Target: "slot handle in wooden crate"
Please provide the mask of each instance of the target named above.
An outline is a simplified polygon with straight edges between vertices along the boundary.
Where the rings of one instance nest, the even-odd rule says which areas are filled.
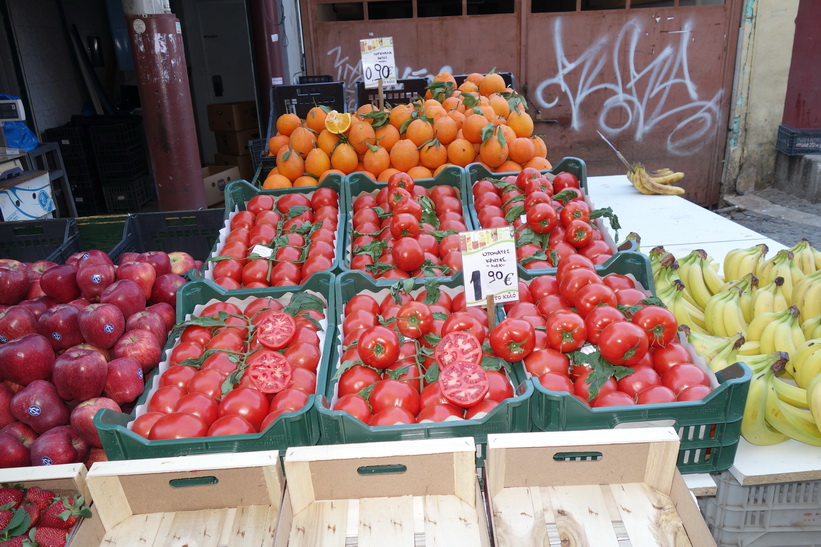
[[[583,452],[558,452],[553,454],[553,460],[558,462],[581,461],[597,462],[602,460],[603,454],[599,451],[587,451]]]
[[[395,474],[404,473],[407,471],[407,466],[402,464],[385,464],[383,465],[374,465],[362,466],[357,469],[357,473],[361,475]]]
[[[209,476],[194,477],[178,478],[169,480],[169,485],[174,488],[182,488],[196,486],[201,486],[218,484],[220,481],[216,476],[208,475]]]

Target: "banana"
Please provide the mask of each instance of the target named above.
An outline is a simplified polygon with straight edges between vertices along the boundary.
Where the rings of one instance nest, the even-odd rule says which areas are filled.
[[[816,424],[821,423],[821,375],[816,375],[810,382],[807,387],[808,401],[811,413],[815,420]]]
[[[819,250],[813,247],[811,247],[815,262],[816,270],[821,270],[821,250]]]
[[[758,285],[758,280],[753,273],[747,273],[735,284],[741,291],[741,295],[739,301],[739,305],[742,309],[742,313],[747,324],[754,318],[752,300],[753,294]]]
[[[794,285],[792,294],[791,303],[797,306],[801,312],[801,318],[804,320],[821,315],[821,269],[817,271],[805,276]]]
[[[745,341],[745,343],[739,348],[738,353],[739,356],[751,356],[756,355],[761,353],[759,341]]]
[[[727,342],[713,358],[708,361],[708,367],[714,372],[718,372],[726,368],[732,364],[738,361],[738,349],[744,343],[744,339],[742,335],[738,334],[734,336],[726,338]]]
[[[747,341],[760,341],[763,332],[767,325],[776,319],[780,315],[774,312],[767,312],[765,313],[761,313],[755,316],[749,325],[746,334]]]
[[[758,263],[763,261],[768,251],[768,247],[764,244],[759,244],[752,247],[744,249],[735,249],[728,252],[725,256],[723,263],[724,278],[728,281],[733,281],[739,279],[745,275],[754,272]]]
[[[804,275],[795,262],[793,253],[788,250],[780,250],[773,258],[769,259],[761,265],[760,270],[755,272],[761,285],[765,285],[769,283],[778,276],[783,277],[785,281],[783,287],[784,294],[788,301],[794,302],[792,294],[794,285],[799,282]]]
[[[775,375],[771,382],[779,399],[788,404],[809,411],[808,396],[807,390],[780,379]]]
[[[686,192],[683,188],[669,184],[662,184],[657,182],[648,175],[643,165],[634,163],[628,171],[627,176],[636,189],[641,193],[647,195],[652,195],[656,194],[665,195],[682,195]],[[664,177],[674,178],[677,174],[664,175]]]
[[[805,238],[798,242],[795,246],[788,250],[793,253],[795,261],[801,271],[806,275],[808,275],[818,270],[812,248],[808,240]]]
[[[708,301],[718,290],[712,292],[708,285],[708,281],[705,275],[708,270],[712,271],[708,264],[706,269],[702,265],[706,257],[706,253],[702,250],[694,250],[679,261],[679,275],[685,286],[688,292],[698,306],[704,310]]]
[[[821,315],[814,317],[806,320],[801,323],[801,328],[804,335],[807,340],[817,339],[821,338]]]
[[[801,346],[805,340],[798,324],[798,310],[794,306],[784,311],[776,314],[776,319],[770,322],[763,330],[760,339],[760,345],[761,349],[764,353],[768,353],[776,351],[784,351],[791,355],[795,355],[797,351],[797,347]],[[788,364],[787,372],[792,375],[796,374],[794,368]]]
[[[667,175],[673,173],[672,169],[665,167],[663,168],[657,169],[653,171],[648,171],[648,175],[649,174],[655,177]]]
[[[683,324],[679,328],[698,354],[705,358],[705,361],[709,362],[718,354],[727,342],[727,338],[710,335],[694,330],[687,324]]]
[[[664,168],[661,173],[655,172],[646,172],[649,180],[656,184],[667,185],[678,181],[684,178],[685,173],[681,172],[674,172],[671,170]]]
[[[790,356],[783,352],[775,352],[768,354],[760,354],[747,356],[738,358],[749,367],[754,375],[768,369],[775,368],[782,371],[790,360]]]
[[[669,286],[662,291],[658,292],[658,296],[673,313],[680,325],[687,325],[694,330],[706,334],[706,321],[703,312],[685,299],[685,292],[684,285],[680,280],[676,280]]]
[[[746,330],[747,324],[744,319],[743,314],[739,305],[740,293],[734,288],[717,294],[711,297],[706,306],[704,312],[706,329],[709,333],[719,336],[731,336],[737,333],[743,334]]]
[[[816,425],[811,412],[797,408],[784,402],[779,398],[773,383],[776,376],[770,373],[764,373],[767,377],[767,394],[765,406],[765,421],[773,428],[782,434],[800,442],[815,446],[821,446],[821,433]]]
[[[792,366],[795,371],[794,378],[798,387],[808,387],[813,378],[821,373],[821,339],[812,339],[807,341],[798,348]]]
[[[740,429],[742,437],[753,445],[765,446],[777,444],[786,441],[789,437],[770,427],[766,420],[768,387],[767,376],[765,372],[753,373],[749,386],[747,398],[742,417]]]
[[[790,306],[783,289],[785,282],[785,278],[780,276],[775,278],[769,283],[758,288],[751,296],[752,304],[752,315],[753,317],[763,313],[778,312],[785,310]]]

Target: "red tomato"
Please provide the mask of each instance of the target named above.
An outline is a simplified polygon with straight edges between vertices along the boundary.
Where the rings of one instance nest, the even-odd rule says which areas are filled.
[[[131,431],[145,438],[148,438],[151,429],[158,419],[159,419],[167,414],[160,412],[147,412],[137,417],[131,424]]]
[[[648,297],[643,291],[636,289],[622,289],[617,292],[617,297],[618,305],[628,307],[635,305],[644,299]]]
[[[566,226],[565,241],[577,249],[582,248],[590,244],[593,240],[593,233],[596,229],[589,223],[585,221],[576,219],[578,220],[573,220]]]
[[[180,337],[180,342],[189,342],[187,341],[195,342],[204,347],[213,336],[212,327],[207,327],[195,325],[192,325],[185,328]]]
[[[309,394],[314,394],[316,390],[317,377],[315,373],[307,369],[294,367],[292,370],[292,375],[291,380],[285,389],[290,389],[292,388],[301,390]]]
[[[422,391],[420,397],[420,403],[423,408],[435,404],[443,403],[444,404],[449,403],[442,394],[438,381],[427,385]]]
[[[538,234],[543,234],[551,232],[555,228],[558,221],[557,213],[549,203],[538,203],[527,210],[526,216],[527,220],[527,226],[534,232]]]
[[[198,392],[212,397],[219,400],[222,396],[222,388],[225,378],[223,374],[215,370],[201,370],[195,373],[188,382],[188,392]]]
[[[676,394],[668,388],[662,385],[650,385],[638,393],[636,397],[636,404],[658,404],[676,402]]]
[[[147,409],[148,412],[160,412],[166,414],[171,413],[179,400],[186,392],[184,389],[176,385],[169,385],[167,386],[159,387],[151,396],[148,402]]]
[[[489,381],[486,373],[478,364],[465,361],[458,361],[445,366],[440,372],[438,381],[442,394],[449,402],[462,408],[466,408],[474,405],[483,399],[489,390]]]
[[[404,304],[400,307],[397,313],[397,321],[396,325],[402,335],[407,337],[416,339],[421,337],[430,332],[433,325],[433,315],[428,305],[418,301],[412,301]]]
[[[398,407],[388,407],[381,411],[373,414],[370,420],[369,425],[374,427],[401,424],[410,424],[415,423],[415,415],[404,408],[396,406]]]
[[[591,393],[591,387],[588,381],[590,370],[584,370],[574,382],[574,394],[584,401],[591,401],[594,397],[600,397],[600,396],[610,392],[614,392],[618,390],[617,383],[613,377],[609,377],[599,389],[597,393]]]
[[[364,364],[379,369],[383,369],[391,365],[396,362],[399,356],[399,338],[393,329],[380,325],[376,325],[364,331],[361,336],[357,345],[358,353]]]
[[[424,264],[424,253],[418,241],[411,237],[403,237],[397,240],[391,252],[398,268],[406,272],[410,272],[418,269]]]
[[[576,313],[569,311],[556,311],[547,318],[547,333],[549,346],[554,349],[564,353],[578,350],[583,346],[587,338],[587,334],[584,319]]]
[[[445,321],[442,327],[442,333],[446,334],[454,332],[467,332],[475,336],[481,345],[485,338],[485,328],[479,320],[469,312],[456,312],[449,316]]]
[[[305,342],[292,342],[283,354],[293,369],[304,369],[315,373],[321,358],[320,348],[315,345]]]
[[[268,194],[260,194],[250,198],[246,204],[246,210],[256,215],[261,211],[272,210],[274,206],[274,197]]]
[[[416,423],[435,422],[443,422],[455,417],[462,419],[464,414],[464,410],[451,404],[435,404],[422,408],[416,418]]]
[[[626,317],[616,307],[608,306],[601,306],[590,310],[585,319],[585,324],[587,331],[587,338],[590,343],[594,344],[598,344],[601,333],[603,329],[612,323],[627,321]]]
[[[353,311],[359,309],[364,310],[374,315],[378,315],[380,312],[380,307],[376,300],[372,296],[364,294],[357,294],[345,303],[344,310],[345,315],[349,314]]]
[[[203,437],[207,435],[208,425],[203,419],[196,415],[183,412],[174,412],[161,417],[157,420],[152,427],[148,436],[148,440],[160,440]]]
[[[306,195],[293,193],[295,194],[286,194],[280,197],[276,204],[277,210],[285,216],[291,209],[297,207],[311,207],[311,200]]]
[[[407,383],[392,379],[384,379],[376,382],[368,398],[374,416],[386,408],[393,406],[398,406],[403,408],[415,417],[420,408],[420,394],[409,385]]]
[[[690,401],[701,400],[708,396],[713,391],[710,387],[699,384],[697,385],[692,385],[685,388],[680,391],[676,400],[679,401]]]
[[[208,429],[207,436],[224,436],[233,435],[252,434],[256,432],[252,424],[242,417],[235,415],[227,415],[216,419]]]
[[[697,385],[701,385],[709,387],[709,378],[705,372],[697,366],[691,363],[682,363],[672,367],[661,376],[663,385],[669,388],[678,395],[681,391],[690,386]]]
[[[581,316],[586,318],[589,312],[598,307],[603,306],[610,306],[615,308],[617,305],[617,300],[616,293],[611,289],[602,283],[591,283],[579,289],[574,300],[574,304],[577,311]]]
[[[330,188],[324,187],[326,188],[317,188],[311,197],[311,207],[315,209],[327,205],[337,206],[339,202],[339,197],[337,192]]]
[[[567,273],[573,270],[581,268],[581,269],[585,269],[595,272],[595,266],[591,260],[583,255],[573,254],[562,260],[557,268],[556,276],[557,283],[561,283]]]
[[[497,371],[489,370],[484,372],[488,379],[489,387],[488,392],[485,398],[494,400],[500,402],[508,398],[512,398],[514,394],[513,386],[503,371]]]
[[[338,396],[341,397],[348,394],[354,394],[358,393],[363,389],[377,382],[381,379],[381,375],[373,369],[360,365],[355,365],[343,372],[338,381]]]
[[[655,348],[652,353],[653,359],[653,366],[660,375],[664,374],[668,369],[675,365],[692,362],[692,357],[684,346],[678,343],[672,343],[663,347]]]
[[[373,196],[366,194],[362,194],[355,198],[352,205],[354,212],[364,208],[372,208],[377,206],[377,200]]]
[[[580,200],[568,202],[562,209],[559,216],[563,226],[568,227],[573,220],[580,220],[585,223],[589,223],[591,210],[589,205],[585,202]]]
[[[571,394],[575,394],[574,384],[567,375],[549,372],[539,376],[538,378],[541,385],[547,390],[557,392],[567,392]]]
[[[284,409],[292,411],[300,410],[307,404],[309,395],[303,391],[298,389],[293,388],[291,389],[286,389],[276,394],[272,399],[269,408],[269,413]]]
[[[509,362],[519,361],[531,354],[535,345],[535,331],[533,326],[526,320],[510,317],[501,322],[491,331],[489,339],[491,347],[496,355]]]
[[[649,367],[636,367],[632,373],[619,379],[617,383],[619,390],[634,398],[644,389],[652,385],[661,385],[661,378],[655,370]]]
[[[553,189],[555,194],[567,188],[575,188],[579,189],[580,187],[579,179],[573,174],[568,172],[561,172],[556,175],[553,180]]]
[[[630,406],[636,405],[634,399],[629,395],[620,391],[615,391],[600,395],[591,401],[591,407]]]
[[[636,288],[635,282],[629,277],[625,275],[612,273],[606,275],[602,278],[603,282],[610,287],[616,292],[618,292],[623,289],[631,289]]]
[[[218,418],[218,401],[212,397],[200,393],[194,392],[182,396],[178,401],[173,412],[185,412],[199,416],[209,426]]]
[[[647,334],[651,346],[656,347],[665,346],[677,340],[678,326],[678,322],[672,312],[667,309],[660,306],[653,305],[649,305],[640,309],[633,315],[632,322],[642,328]]]
[[[532,376],[539,377],[545,374],[550,373],[567,376],[569,372],[570,361],[566,354],[551,348],[537,349],[524,359],[524,364],[526,369]]]
[[[357,394],[351,393],[341,397],[332,405],[332,410],[343,411],[347,412],[354,417],[366,424],[369,424],[372,414],[367,400]]]
[[[557,276],[559,283],[559,294],[563,296],[568,302],[574,302],[577,294],[580,289],[585,286],[592,283],[602,283],[601,279],[595,271],[584,268],[576,268],[571,270],[566,270],[563,276]]]
[[[268,411],[269,402],[265,394],[258,390],[250,387],[237,387],[225,395],[219,405],[219,412],[220,416],[231,415],[237,415],[242,417],[249,421],[256,430],[258,430]]]
[[[440,370],[453,363],[460,362],[471,363],[477,365],[481,363],[483,356],[483,352],[481,344],[478,338],[469,332],[457,331],[444,334],[435,349],[434,357],[440,367]]]
[[[291,380],[292,370],[291,365],[284,355],[275,351],[264,349],[259,349],[247,358],[246,362],[248,366],[245,371],[245,375],[249,376],[252,385],[263,393],[278,393],[284,389]]]
[[[346,314],[343,321],[342,330],[343,334],[362,328],[370,328],[378,324],[377,316],[370,312],[360,309],[356,309],[351,312]]]
[[[649,345],[646,334],[640,327],[629,322],[615,322],[605,327],[600,334],[598,344],[602,357],[607,361],[615,365],[631,366],[640,361],[648,351]]]
[[[481,419],[499,405],[499,402],[491,399],[486,398],[466,410],[465,415],[465,419],[471,420],[475,419],[477,420]]]
[[[179,342],[172,350],[169,357],[169,365],[177,365],[189,359],[197,359],[203,355],[204,350],[203,346],[196,342],[189,341],[187,342]]]
[[[160,386],[164,386],[175,385],[185,390],[187,390],[188,383],[197,371],[197,369],[191,366],[179,365],[169,366],[169,368],[160,376],[159,383]]]
[[[244,350],[245,343],[245,339],[244,335],[240,335],[236,330],[229,330],[228,328],[224,328],[213,337],[206,346],[206,350],[214,350],[218,349],[236,352],[240,352]]]

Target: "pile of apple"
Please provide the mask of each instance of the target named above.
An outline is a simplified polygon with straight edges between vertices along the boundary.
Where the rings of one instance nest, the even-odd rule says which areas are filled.
[[[0,259],[0,468],[96,461],[106,459],[92,418],[100,408],[120,411],[144,392],[146,375],[159,363],[168,334],[176,321],[176,291],[186,281],[182,274],[199,265],[187,252],[122,253],[116,265],[104,251],[91,250],[71,255],[63,265],[45,261],[25,263],[10,259]]]

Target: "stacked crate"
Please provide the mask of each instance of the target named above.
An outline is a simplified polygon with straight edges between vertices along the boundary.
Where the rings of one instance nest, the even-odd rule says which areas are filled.
[[[90,216],[106,213],[105,200],[101,183],[94,159],[87,127],[70,123],[62,126],[46,130],[44,134],[44,141],[58,144],[63,160],[65,170],[71,189],[77,212],[79,216]]]
[[[261,138],[257,116],[256,104],[253,100],[233,103],[217,103],[208,105],[208,116],[209,128],[214,132],[217,149],[215,160],[215,165],[233,165],[238,166],[241,177],[246,180],[252,180],[255,168],[251,155],[249,141],[257,140]]]

